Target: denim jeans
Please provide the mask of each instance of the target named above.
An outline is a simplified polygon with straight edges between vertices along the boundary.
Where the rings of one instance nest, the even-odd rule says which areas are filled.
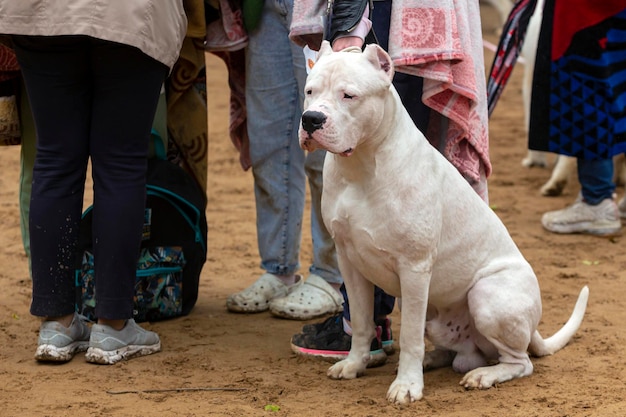
[[[289,40],[288,36],[293,7],[293,0],[266,0],[259,24],[256,29],[250,32],[246,60],[246,100],[250,148],[256,205],[257,236],[262,268],[271,274],[284,275],[295,273],[301,267],[299,263],[307,176],[311,193],[311,231],[313,243],[313,263],[309,271],[320,276],[330,283],[342,283],[338,268],[334,244],[322,221],[320,209],[323,164],[325,152],[320,150],[307,154],[299,147],[298,132],[302,110],[304,85],[306,77],[305,62],[302,49]]]
[[[582,196],[587,203],[591,205],[597,205],[607,198],[611,198],[615,190],[615,185],[613,181],[613,159],[588,160],[577,158],[577,164],[578,176],[581,187]]]

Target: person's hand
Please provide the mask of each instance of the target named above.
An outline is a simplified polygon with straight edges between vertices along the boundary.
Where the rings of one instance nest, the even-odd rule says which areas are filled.
[[[359,37],[355,36],[348,36],[344,37],[340,37],[333,42],[332,49],[336,52],[340,51],[349,47],[355,46],[360,48],[363,46],[364,40]]]

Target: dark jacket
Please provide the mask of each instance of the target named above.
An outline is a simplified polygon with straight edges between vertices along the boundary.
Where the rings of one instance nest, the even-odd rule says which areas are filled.
[[[368,4],[370,5],[370,16],[372,8],[371,0],[334,0],[332,4],[332,12],[328,22],[329,26],[327,29],[326,39],[332,43],[339,36],[348,34],[356,28],[361,20]]]

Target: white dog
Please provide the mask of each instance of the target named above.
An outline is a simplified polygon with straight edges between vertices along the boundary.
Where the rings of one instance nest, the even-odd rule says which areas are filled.
[[[392,85],[394,71],[390,56],[378,45],[368,45],[362,54],[358,48],[334,53],[328,43],[324,41],[318,60],[308,77],[305,89],[306,98],[299,139],[304,150],[327,149],[323,177],[322,214],[326,226],[336,242],[339,265],[349,296],[353,331],[352,348],[347,358],[333,365],[327,372],[331,378],[355,378],[365,371],[375,330],[373,318],[374,284],[402,300],[399,366],[396,378],[388,390],[388,401],[403,404],[423,398],[423,369],[452,365],[457,372],[467,372],[460,382],[466,388],[488,388],[497,383],[532,374],[533,368],[526,350],[537,356],[552,354],[566,345],[582,321],[588,297],[587,286],[581,291],[573,313],[566,325],[553,336],[544,340],[536,330],[542,314],[540,290],[535,274],[514,243],[502,222],[448,161],[432,146],[415,126]],[[425,353],[425,335],[437,348]]]

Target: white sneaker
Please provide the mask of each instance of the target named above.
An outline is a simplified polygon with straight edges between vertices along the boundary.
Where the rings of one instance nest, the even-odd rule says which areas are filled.
[[[226,305],[229,311],[241,313],[256,313],[265,311],[269,309],[270,302],[274,299],[284,297],[301,285],[303,281],[300,275],[296,275],[296,283],[287,285],[274,275],[269,273],[264,273],[257,281],[247,288],[240,292],[230,295],[227,299]]]
[[[541,221],[544,228],[552,232],[565,234],[580,233],[603,236],[617,234],[621,229],[621,224],[619,211],[617,205],[613,199],[607,198],[597,205],[590,205],[582,200],[578,200],[572,205],[564,209],[545,213]]]

